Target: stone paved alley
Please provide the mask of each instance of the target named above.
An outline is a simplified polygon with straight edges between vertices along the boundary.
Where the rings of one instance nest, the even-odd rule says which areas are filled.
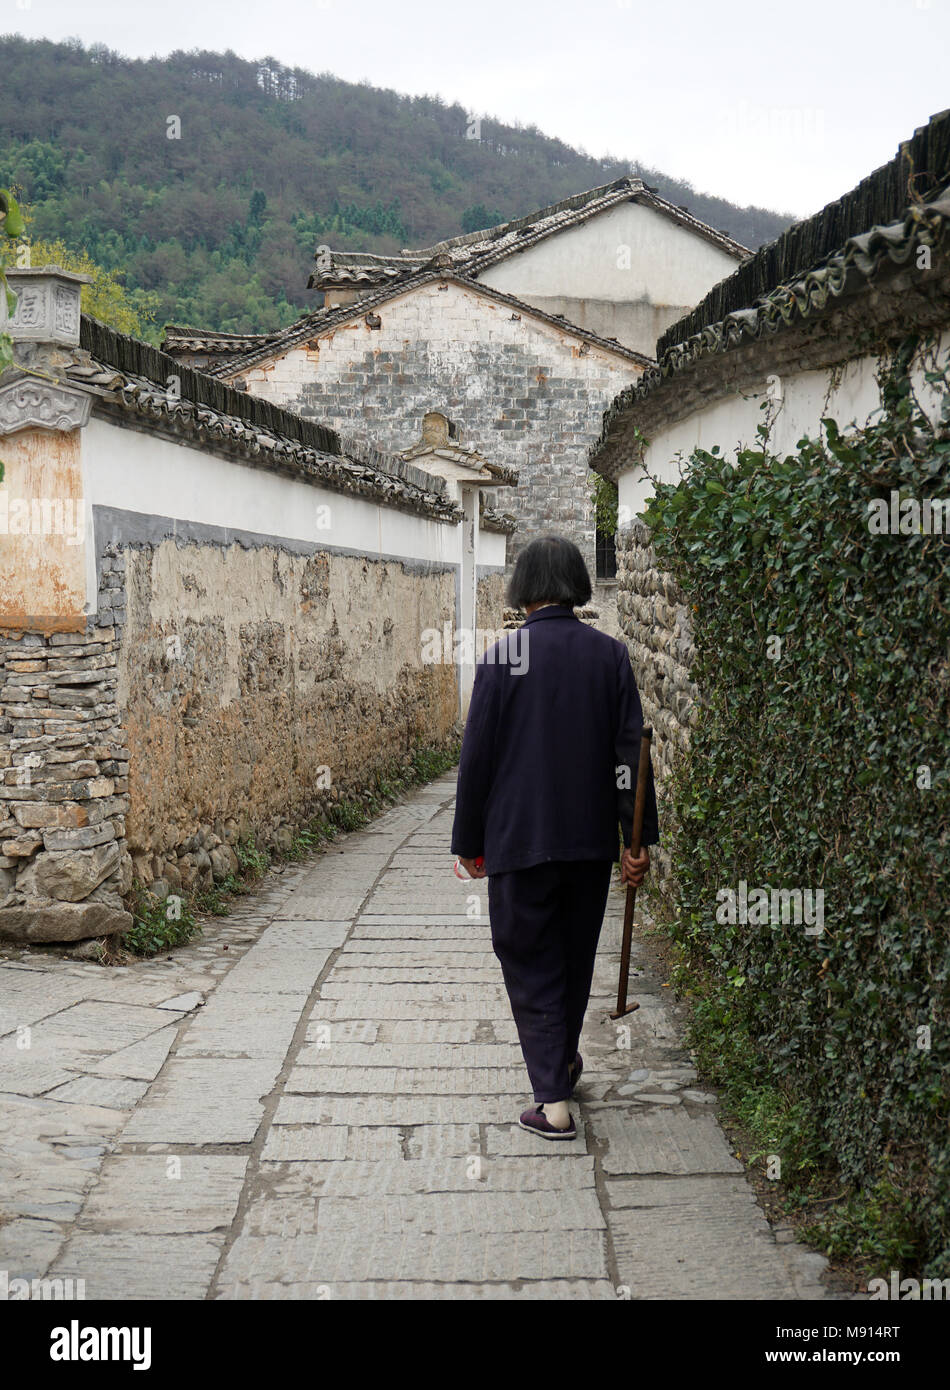
[[[658,980],[645,973],[632,987],[641,1009],[630,1017],[630,1050],[621,1049],[607,1015],[615,988],[623,896],[611,893],[584,1040],[578,1141],[554,1146],[512,1124],[530,1097],[499,968],[491,951],[485,886],[457,881],[448,849],[455,784],[451,773],[300,866],[287,867],[175,955],[113,969],[5,948],[0,962],[0,1267],[12,1277],[81,1277],[87,1298],[618,1298],[823,1298],[822,1258],[774,1235],[715,1118],[714,1097],[698,1089]],[[468,915],[470,893],[481,899],[481,917]]]

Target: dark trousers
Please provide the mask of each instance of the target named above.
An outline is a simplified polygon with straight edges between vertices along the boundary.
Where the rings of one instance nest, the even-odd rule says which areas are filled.
[[[488,897],[493,949],[499,959],[535,1101],[548,1102],[567,1099],[569,1092],[568,1066],[574,1061],[591,987],[596,951],[609,889],[611,860],[548,863],[488,877]]]

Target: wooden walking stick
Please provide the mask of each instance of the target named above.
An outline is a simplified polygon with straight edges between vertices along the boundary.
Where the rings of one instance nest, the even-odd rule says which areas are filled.
[[[638,1003],[627,1004],[627,994],[633,922],[635,907],[636,889],[631,883],[627,888],[623,929],[621,959],[616,1011],[610,1013],[609,1017],[614,1021],[640,1008]],[[641,839],[647,786],[649,775],[650,752],[653,730],[649,727],[643,727],[641,735],[638,772],[630,850],[635,859],[640,855]]]

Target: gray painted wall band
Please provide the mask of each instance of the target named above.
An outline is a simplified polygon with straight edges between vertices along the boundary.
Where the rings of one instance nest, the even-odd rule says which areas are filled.
[[[171,538],[178,544],[201,544],[225,547],[236,544],[246,549],[276,547],[291,553],[307,556],[324,552],[402,565],[407,572],[423,575],[458,571],[458,566],[450,562],[414,559],[387,553],[377,554],[355,548],[270,535],[94,505],[93,514],[97,563],[97,580],[101,579],[101,556],[106,545],[113,544],[149,547]],[[478,576],[485,576],[504,571],[504,566],[477,566]]]

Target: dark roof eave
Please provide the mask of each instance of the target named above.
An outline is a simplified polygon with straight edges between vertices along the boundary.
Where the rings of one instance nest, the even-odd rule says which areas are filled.
[[[97,411],[133,417],[145,427],[198,440],[203,446],[280,470],[288,470],[329,490],[365,496],[394,507],[454,522],[462,516],[458,506],[448,498],[444,483],[380,451],[350,442],[344,447],[336,431],[237,390],[83,314],[80,332],[80,350],[64,371],[64,379],[95,397]]]
[[[900,147],[894,158],[865,177],[858,185],[810,217],[794,224],[776,239],[762,247],[720,282],[687,314],[666,329],[657,342],[657,356],[661,361],[668,349],[768,294],[774,286],[791,281],[843,246],[849,238],[862,234],[867,229],[897,221],[913,197],[919,195],[921,202],[935,195],[950,179],[950,109],[937,114]]]

